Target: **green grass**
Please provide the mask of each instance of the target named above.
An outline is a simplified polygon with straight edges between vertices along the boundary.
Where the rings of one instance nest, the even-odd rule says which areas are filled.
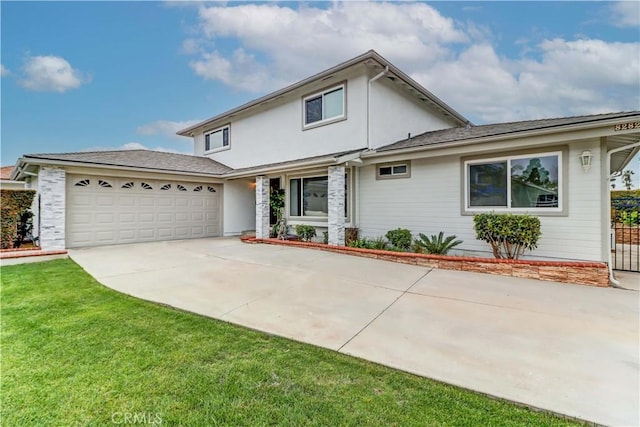
[[[162,425],[206,426],[225,425],[241,426],[286,425],[352,426],[471,425],[569,425],[573,422],[326,350],[128,297],[102,286],[69,259],[42,263],[9,266],[1,268],[1,362],[2,426],[55,426],[124,424],[128,420],[161,421]]]

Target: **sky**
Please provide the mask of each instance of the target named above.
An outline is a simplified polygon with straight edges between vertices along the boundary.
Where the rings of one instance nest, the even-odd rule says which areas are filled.
[[[0,85],[1,165],[12,165],[21,154],[141,148],[192,154],[192,140],[174,135],[177,130],[235,107],[373,49],[476,124],[623,111],[640,110],[640,2],[364,2],[186,2],[174,1],[60,2],[0,1]],[[640,173],[637,159],[629,166],[635,169],[636,189]]]

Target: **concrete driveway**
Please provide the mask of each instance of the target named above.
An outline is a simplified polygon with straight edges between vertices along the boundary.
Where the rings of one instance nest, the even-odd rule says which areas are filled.
[[[638,425],[640,391],[639,292],[597,288],[465,272],[438,270],[306,249],[241,243],[235,237],[126,245],[70,250],[70,256],[100,282],[123,293],[331,349],[474,390],[594,422],[611,425]]]

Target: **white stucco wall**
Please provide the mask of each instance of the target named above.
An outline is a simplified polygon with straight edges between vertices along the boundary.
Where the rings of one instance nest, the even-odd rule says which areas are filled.
[[[222,120],[194,136],[194,155],[205,155],[233,168],[241,168],[299,159],[357,149],[368,148],[367,134],[373,147],[387,145],[407,137],[408,133],[415,135],[456,125],[426,103],[420,101],[400,86],[383,77],[373,82],[368,98],[367,93],[371,76],[364,68],[356,68],[345,74],[338,74],[329,79],[315,83],[279,99],[270,101],[260,108],[247,113],[239,113],[226,121]],[[303,129],[303,98],[316,92],[336,86],[346,81],[346,119],[311,128]],[[204,153],[204,133],[230,123],[230,147],[213,153]],[[370,110],[366,107],[369,98]]]
[[[255,230],[256,223],[255,214],[256,210],[255,189],[255,181],[247,179],[229,180],[224,183],[223,196],[223,234],[226,236],[238,235],[247,230]]]
[[[370,98],[370,126],[371,130],[370,139],[371,147],[375,148],[393,143],[407,138],[408,134],[414,136],[427,132],[457,126],[452,120],[448,120],[436,110],[425,103],[418,100],[383,77],[371,83]]]
[[[362,167],[359,174],[360,195],[358,219],[362,235],[370,237],[383,236],[388,230],[400,227],[410,229],[415,236],[419,231],[429,235],[443,231],[448,235],[455,234],[464,243],[457,248],[469,254],[481,252],[483,256],[491,256],[489,245],[476,239],[473,229],[473,216],[461,214],[461,207],[464,203],[462,190],[461,155],[424,159],[414,159],[411,163],[411,177],[407,179],[375,180],[375,166]],[[593,165],[590,171],[584,172],[580,166],[578,156],[586,148],[597,154],[601,150],[598,138],[570,144],[568,152],[568,167],[563,174],[568,181],[567,216],[540,216],[542,234],[537,250],[527,253],[529,258],[544,258],[606,261],[601,245],[601,193],[600,156],[593,159]]]
[[[234,168],[240,168],[305,158],[366,147],[366,76],[349,75],[343,77],[339,76],[288,96],[284,99],[271,101],[259,112],[253,112],[250,116],[240,115],[231,119],[230,136],[230,148],[211,154],[204,154],[204,132],[195,136],[195,154],[206,156]],[[346,80],[346,119],[328,124],[303,130],[303,97],[321,89],[336,85]]]

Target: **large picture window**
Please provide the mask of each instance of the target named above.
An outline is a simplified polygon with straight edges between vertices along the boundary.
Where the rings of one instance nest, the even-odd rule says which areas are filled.
[[[303,98],[304,114],[304,125],[307,126],[344,118],[345,116],[345,86],[341,85],[307,97]]]
[[[205,152],[213,151],[218,150],[229,147],[230,143],[230,126],[227,125],[204,134],[205,140]]]
[[[560,152],[553,152],[530,155],[513,156],[493,159],[465,161],[466,201],[466,209],[471,210],[500,209],[527,210],[545,210],[560,211],[562,198],[560,193],[562,176],[561,171],[562,160]]]
[[[289,184],[289,208],[290,216],[295,217],[318,217],[322,218],[328,216],[328,175],[311,177],[297,178],[290,179]],[[348,198],[347,194],[348,186],[348,175],[345,175],[345,218],[347,215],[347,204]]]

